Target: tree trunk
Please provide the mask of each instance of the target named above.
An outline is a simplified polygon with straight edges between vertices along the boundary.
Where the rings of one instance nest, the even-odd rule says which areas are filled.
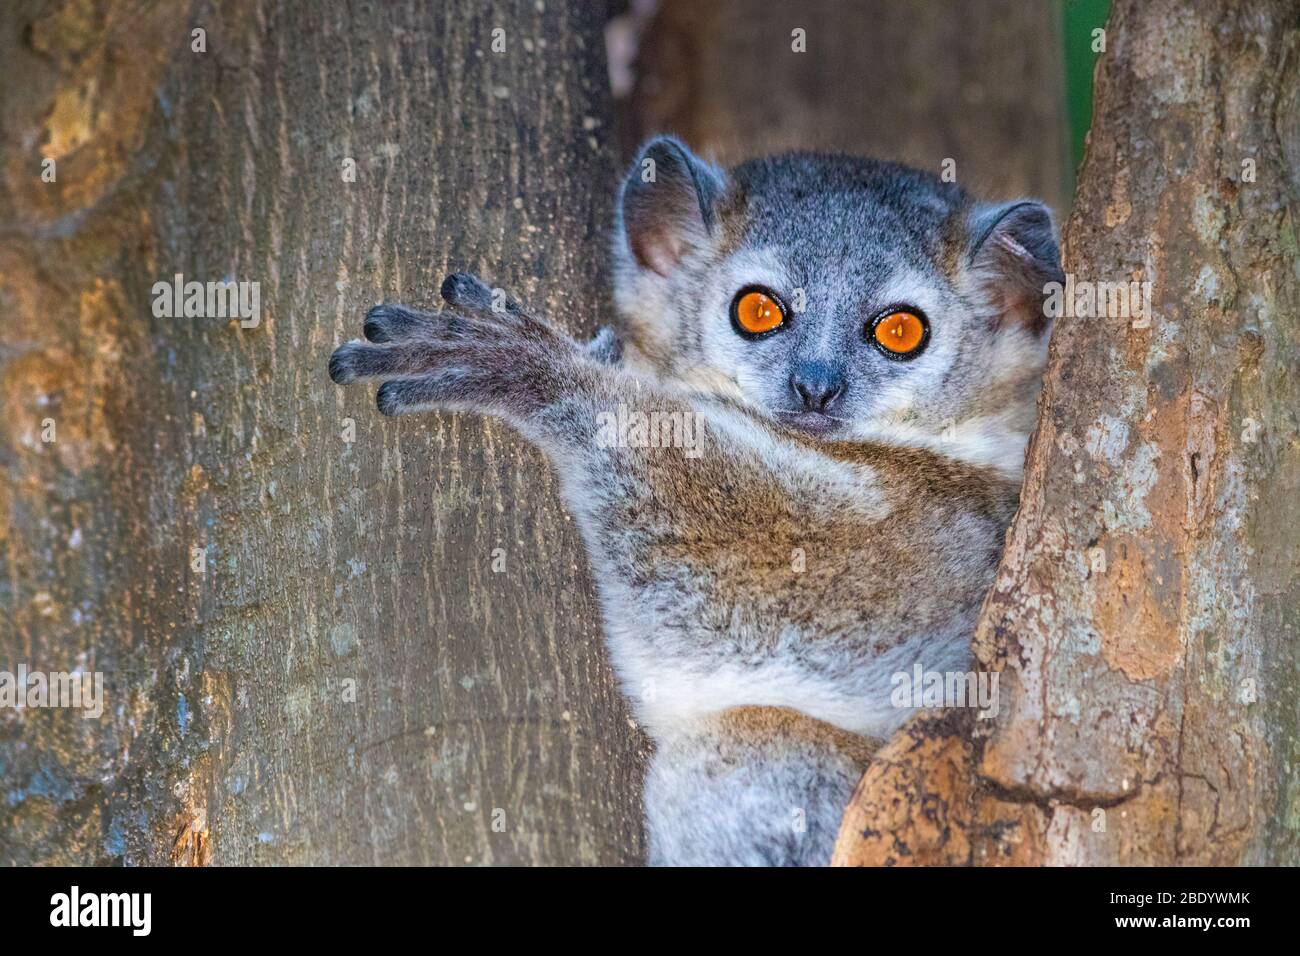
[[[836,852],[837,863],[1248,864],[1300,863],[1300,477],[1300,276],[1296,234],[1300,178],[1300,5],[1290,0],[1117,0],[1098,74],[1093,128],[1067,233],[1065,268],[1077,282],[1151,282],[1154,313],[1149,321],[1102,316],[1058,319],[1021,507],[973,644],[981,667],[1001,672],[997,717],[977,721],[966,711],[918,718],[885,746],[865,774],[844,822]]]
[[[951,5],[899,0],[803,0],[797,3],[768,0],[663,0],[640,40],[636,86],[623,122],[633,140],[661,131],[677,132],[701,152],[728,163],[766,153],[798,149],[843,151],[904,162],[938,173],[951,158],[956,180],[974,192],[995,197],[1036,196],[1060,209],[1068,199],[1069,179],[1064,115],[1061,28],[1055,4],[999,0],[966,0],[957,11]],[[796,52],[796,30],[803,30],[803,52]]]
[[[0,711],[0,863],[623,863],[641,858],[641,747],[603,655],[597,609],[580,545],[542,460],[503,428],[456,416],[382,421],[365,390],[337,390],[325,374],[332,347],[359,334],[365,308],[384,299],[431,307],[446,271],[468,267],[515,290],[575,333],[589,333],[608,310],[603,245],[614,181],[601,5],[470,0],[334,4],[245,0],[189,5],[67,1],[6,6],[0,58],[24,82],[3,85],[4,173],[0,214],[0,669],[104,671],[107,709],[97,721],[63,710]],[[259,281],[261,323],[154,316],[152,286],[181,273],[187,281]],[[41,181],[45,157],[55,159],[56,181]]]

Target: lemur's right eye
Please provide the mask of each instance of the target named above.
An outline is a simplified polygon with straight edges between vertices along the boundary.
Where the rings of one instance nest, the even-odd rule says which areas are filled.
[[[871,338],[884,354],[891,358],[898,359],[912,358],[920,352],[928,341],[929,330],[925,320],[913,311],[890,309],[878,317],[870,327]]]
[[[732,319],[737,328],[744,333],[752,336],[767,333],[779,327],[785,320],[784,308],[769,290],[749,287],[739,291],[732,303]]]

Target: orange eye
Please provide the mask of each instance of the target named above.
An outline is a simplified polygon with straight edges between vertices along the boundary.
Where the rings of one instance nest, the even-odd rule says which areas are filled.
[[[916,352],[925,341],[927,336],[926,323],[916,314],[904,311],[898,311],[887,314],[874,324],[872,331],[875,342],[891,356],[904,357]]]
[[[756,335],[768,332],[780,326],[785,320],[784,312],[780,304],[771,296],[757,290],[742,290],[733,303],[733,317],[739,328],[750,334]]]

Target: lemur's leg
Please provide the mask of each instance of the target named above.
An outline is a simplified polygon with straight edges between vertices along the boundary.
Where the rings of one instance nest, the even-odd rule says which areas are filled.
[[[671,729],[657,740],[645,786],[649,864],[672,866],[823,866],[829,863],[845,807],[875,748],[872,742],[785,708],[739,707]]]

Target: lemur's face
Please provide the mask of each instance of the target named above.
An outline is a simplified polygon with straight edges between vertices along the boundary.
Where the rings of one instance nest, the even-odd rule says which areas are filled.
[[[828,438],[854,436],[865,424],[912,409],[922,398],[927,412],[933,412],[964,335],[964,310],[943,276],[927,263],[898,223],[883,215],[875,226],[878,235],[863,235],[861,210],[834,209],[841,196],[803,196],[774,223],[768,209],[749,217],[744,241],[737,250],[716,250],[713,262],[699,264],[691,283],[696,291],[689,326],[697,343],[694,359],[701,367],[726,371],[747,403],[795,428]],[[897,235],[891,247],[881,241],[885,235]]]
[[[647,146],[624,187],[616,258],[618,303],[630,322],[633,343],[666,377],[730,394],[782,424],[828,440],[902,434],[950,435],[988,444],[983,432],[1018,430],[1028,435],[1045,351],[1047,323],[1042,313],[1042,285],[1060,276],[1050,214],[1037,202],[978,207],[957,187],[911,169],[862,159],[796,154],[748,162],[725,174],[701,162],[676,141],[660,139]]]

